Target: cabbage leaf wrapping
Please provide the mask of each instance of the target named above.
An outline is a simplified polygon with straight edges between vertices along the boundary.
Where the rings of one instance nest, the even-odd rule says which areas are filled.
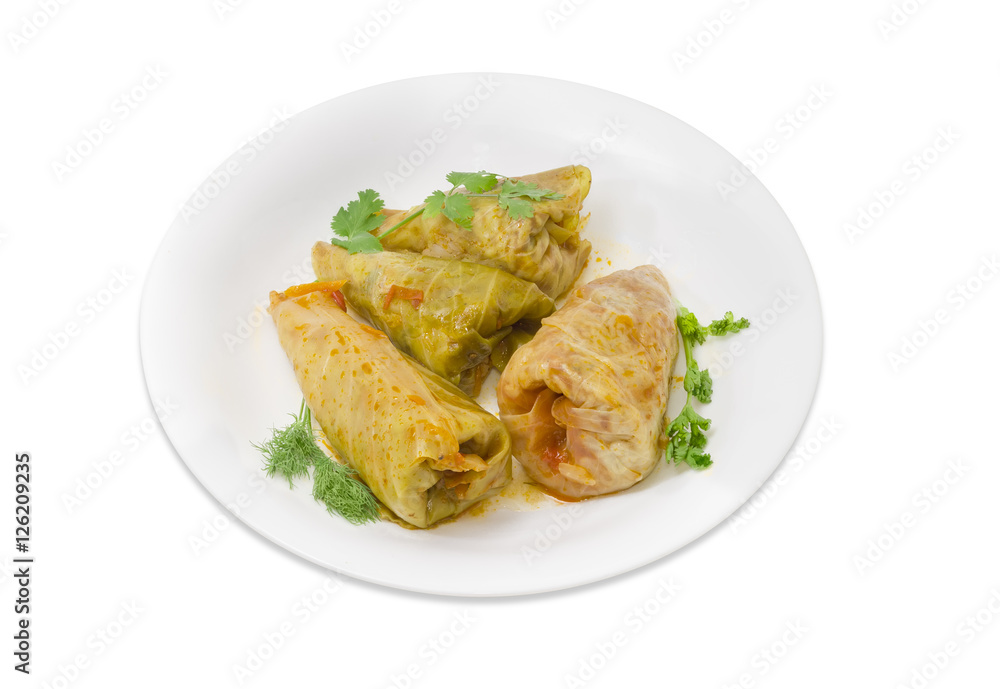
[[[623,490],[647,476],[665,451],[663,434],[671,374],[679,349],[674,306],[666,279],[657,268],[647,265],[602,277],[574,290],[563,307],[544,320],[534,339],[516,351],[501,376],[497,394],[501,417],[511,434],[516,458],[534,480],[559,496],[576,499]]]
[[[396,346],[470,395],[478,394],[481,382],[489,371],[491,353],[512,330],[512,326],[523,319],[538,320],[552,313],[555,304],[537,286],[495,268],[457,260],[432,258],[408,252],[392,252],[348,254],[347,250],[319,241],[312,250],[313,269],[320,280],[348,280],[342,289],[349,304],[386,334]]]
[[[445,380],[399,352],[382,332],[357,322],[343,310],[340,294],[318,283],[271,293],[270,312],[276,325],[281,345],[292,363],[300,387],[313,414],[335,452],[356,471],[378,499],[399,518],[412,526],[424,528],[458,513],[502,488],[511,477],[511,440],[502,423]]]
[[[533,202],[534,217],[513,220],[494,198],[472,197],[470,201],[475,211],[471,231],[458,226],[442,214],[429,218],[422,214],[381,240],[384,247],[391,251],[407,250],[435,257],[456,258],[498,268],[537,285],[548,297],[557,298],[570,288],[582,270],[591,250],[591,244],[579,236],[587,218],[581,218],[582,205],[590,190],[591,171],[583,166],[569,166],[536,174],[512,178],[563,194],[562,199]],[[383,232],[421,208],[423,204],[406,211],[385,210],[386,219],[376,234]]]

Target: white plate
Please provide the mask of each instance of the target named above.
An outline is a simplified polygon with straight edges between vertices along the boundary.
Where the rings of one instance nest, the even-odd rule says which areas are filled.
[[[822,319],[814,276],[796,233],[777,203],[754,177],[723,200],[717,182],[730,179],[738,161],[698,131],[651,106],[596,88],[539,77],[461,74],[412,79],[369,88],[310,108],[239,150],[199,190],[166,235],[151,268],[143,296],[140,331],[143,366],[151,398],[169,398],[180,407],[162,423],[175,449],[197,477],[222,504],[240,504],[238,516],[255,530],[293,553],[349,576],[404,589],[450,595],[514,595],[562,589],[604,579],[662,558],[713,528],[750,498],[779,464],[797,436],[813,398],[821,365]],[[572,163],[586,163],[593,170],[593,187],[585,208],[593,214],[586,232],[602,262],[592,260],[588,275],[636,265],[653,262],[665,271],[676,297],[706,321],[730,310],[753,319],[756,329],[699,348],[700,361],[714,364],[717,394],[705,411],[714,421],[709,446],[716,463],[707,471],[663,469],[625,493],[576,504],[545,505],[524,511],[494,510],[425,531],[406,530],[388,522],[358,528],[328,513],[309,496],[308,481],[292,492],[283,481],[272,480],[259,492],[261,458],[251,446],[298,409],[301,396],[268,316],[262,310],[270,290],[313,279],[307,256],[314,241],[328,238],[331,215],[360,189],[375,188],[397,209],[418,203],[453,170],[486,169],[514,176]]]

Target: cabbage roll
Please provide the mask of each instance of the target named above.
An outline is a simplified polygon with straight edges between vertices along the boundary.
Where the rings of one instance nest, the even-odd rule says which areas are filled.
[[[390,252],[349,254],[347,250],[319,241],[312,251],[314,272],[320,280],[348,280],[342,290],[349,304],[388,335],[393,344],[470,395],[477,395],[482,381],[489,372],[493,350],[512,332],[512,326],[523,319],[539,320],[553,312],[555,303],[536,286],[495,268],[453,259],[432,258],[409,252]]]
[[[675,319],[676,313],[666,279],[658,269],[649,265],[613,273],[574,290],[563,307],[544,320],[533,340],[516,351],[501,376],[497,394],[501,417],[512,436],[515,457],[522,463],[530,477],[558,496],[577,499],[625,489],[642,479],[654,468],[664,451],[663,434],[671,374],[679,349]]]
[[[569,166],[553,170],[511,179],[529,182],[564,195],[562,199],[534,202],[534,217],[514,220],[498,204],[495,198],[470,198],[475,211],[471,231],[458,226],[442,214],[429,218],[422,215],[382,239],[383,246],[391,251],[408,250],[435,257],[456,258],[498,268],[537,285],[548,296],[557,298],[569,289],[582,270],[592,246],[578,234],[587,220],[580,215],[583,202],[589,192],[591,180],[590,170],[583,166]],[[378,232],[382,232],[421,208],[423,204],[406,211],[385,210],[386,218]]]
[[[291,361],[305,399],[334,451],[358,473],[378,499],[401,520],[421,529],[460,512],[502,488],[511,479],[511,440],[502,423],[449,383],[399,352],[382,332],[355,321],[346,312],[336,283],[313,283],[271,293],[270,312],[276,324],[281,345]]]

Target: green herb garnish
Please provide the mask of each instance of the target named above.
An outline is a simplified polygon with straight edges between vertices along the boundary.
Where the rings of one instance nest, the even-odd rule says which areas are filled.
[[[382,221],[380,213],[384,207],[384,202],[376,191],[368,189],[358,193],[358,199],[348,203],[346,208],[342,207],[333,218],[331,226],[336,236],[331,239],[331,243],[349,250],[351,254],[358,253],[373,253],[382,251],[382,245],[371,232],[379,228]]]
[[[725,315],[723,319],[713,321],[708,328],[710,334],[714,336],[722,336],[728,333],[735,333],[750,326],[749,319],[743,318],[738,320],[734,320],[733,312],[729,311]]]
[[[702,326],[695,315],[681,305],[676,320],[683,342],[686,365],[684,388],[687,393],[685,405],[675,419],[665,428],[667,461],[677,463],[684,462],[694,468],[706,468],[712,464],[711,455],[704,451],[707,444],[706,432],[711,424],[711,420],[700,415],[692,406],[692,398],[706,404],[711,402],[713,391],[713,382],[708,370],[701,370],[694,356],[694,347],[705,342],[708,336],[723,336],[729,333],[735,333],[750,326],[749,320],[745,318],[735,320],[732,312],[727,312],[724,318],[713,322],[707,327]]]
[[[312,427],[311,412],[303,399],[299,413],[288,426],[282,429],[272,429],[272,437],[263,443],[253,445],[264,456],[264,468],[268,478],[279,474],[288,480],[290,488],[294,486],[294,480],[308,476],[310,466],[313,470],[313,497],[326,506],[328,512],[336,512],[353,524],[359,524],[378,521],[380,512],[378,503],[368,487],[357,478],[354,470],[331,459],[316,445],[316,437]]]
[[[378,503],[368,487],[354,477],[355,473],[352,469],[324,456],[325,461],[315,465],[313,475],[313,498],[326,505],[328,513],[336,512],[353,524],[359,524],[379,521],[379,508]]]
[[[339,210],[331,224],[334,234],[331,243],[346,249],[352,254],[378,252],[383,250],[380,240],[422,214],[430,218],[442,214],[457,225],[470,231],[475,213],[469,198],[496,198],[499,206],[514,220],[530,217],[534,214],[533,202],[562,199],[564,195],[528,182],[512,180],[494,173],[480,172],[450,172],[446,180],[453,185],[449,191],[436,190],[425,199],[425,206],[376,236],[371,233],[380,227],[383,221],[384,202],[374,190],[368,189],[358,193],[358,198]]]

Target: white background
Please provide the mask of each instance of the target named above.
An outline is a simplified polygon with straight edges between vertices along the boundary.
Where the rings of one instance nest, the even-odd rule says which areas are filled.
[[[3,9],[0,252],[4,305],[0,559],[13,557],[13,455],[33,454],[33,674],[25,678],[10,667],[16,589],[6,568],[0,575],[2,686],[426,686],[585,686],[780,687],[986,687],[1000,684],[1000,554],[998,550],[996,344],[1000,280],[984,263],[1000,252],[996,216],[1000,54],[995,33],[1000,7],[987,1],[907,2],[892,25],[893,1],[822,3],[781,0],[662,3],[622,1],[468,3],[403,0],[385,28],[348,59],[344,51],[375,13],[388,14],[389,2],[243,1],[49,3],[9,0]],[[164,232],[192,191],[227,156],[281,113],[291,114],[364,86],[416,75],[469,70],[533,73],[595,85],[648,102],[697,127],[747,162],[769,137],[776,141],[758,173],[796,225],[818,275],[826,322],[825,374],[798,448],[747,508],[690,547],[638,571],[573,591],[515,599],[461,600],[410,594],[345,579],[323,585],[329,573],[294,557],[243,527],[198,485],[156,427],[140,369],[137,323],[143,275]],[[105,117],[111,132],[69,173],[54,168]],[[25,378],[18,369],[73,323],[76,333],[39,374]],[[116,451],[122,459],[80,505],[68,505],[65,496]],[[242,685],[234,669],[277,635],[286,637]],[[889,208],[859,235],[844,228],[880,198]],[[158,69],[161,75],[133,110],[116,100]],[[110,283],[117,270],[126,286],[97,313],[85,305]],[[665,605],[655,599],[663,581],[675,590]],[[778,123],[802,106],[798,128]],[[831,95],[809,108],[813,87]],[[192,539],[207,535],[214,540],[196,552]]]

